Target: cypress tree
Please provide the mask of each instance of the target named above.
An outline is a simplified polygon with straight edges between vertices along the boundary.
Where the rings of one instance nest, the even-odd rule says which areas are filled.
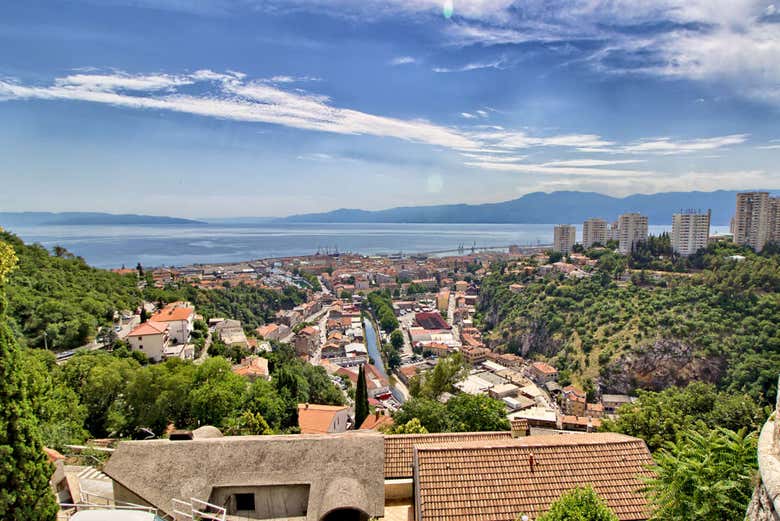
[[[367,387],[364,365],[360,365],[355,396],[355,428],[359,428],[369,413],[369,409]]]
[[[55,519],[58,507],[49,484],[53,469],[44,452],[37,425],[25,386],[25,380],[21,372],[21,356],[18,345],[6,321],[6,304],[3,284],[5,276],[15,264],[16,259],[12,249],[6,244],[0,241],[0,519],[18,521],[46,521]]]

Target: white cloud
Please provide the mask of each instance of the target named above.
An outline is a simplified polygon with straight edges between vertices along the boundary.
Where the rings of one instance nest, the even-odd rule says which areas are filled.
[[[119,72],[114,74],[75,74],[56,79],[55,85],[68,89],[83,89],[97,91],[114,91],[118,90],[137,91],[153,91],[169,89],[174,87],[191,84],[195,81],[192,77],[162,74],[140,75],[131,75]]]
[[[468,63],[462,66],[456,67],[436,67],[432,68],[432,71],[438,73],[451,73],[466,72],[484,69],[501,69],[506,68],[507,64],[506,60],[503,58],[485,62],[476,62]]]
[[[620,148],[622,152],[638,153],[645,153],[665,155],[680,154],[712,150],[729,146],[742,144],[746,142],[748,138],[748,134],[735,134],[723,136],[680,141],[674,141],[670,138],[666,137],[656,139],[640,141]]]
[[[577,159],[575,160],[565,160],[548,162],[543,164],[543,166],[558,167],[573,167],[577,168],[586,167],[591,167],[612,166],[616,165],[637,163],[644,162],[644,160],[637,159],[625,160],[608,160],[586,159]]]
[[[466,119],[476,119],[477,117],[476,115],[466,112],[462,112],[460,113],[461,117],[462,117]]]
[[[389,62],[392,65],[397,66],[402,65],[413,64],[417,62],[416,58],[409,56],[401,56],[393,59]]]

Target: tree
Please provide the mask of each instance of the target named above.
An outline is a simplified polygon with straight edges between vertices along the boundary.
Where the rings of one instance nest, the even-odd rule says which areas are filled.
[[[0,404],[0,501],[0,518],[12,520],[55,520],[58,507],[48,481],[53,471],[44,452],[37,423],[24,378],[22,374],[20,349],[7,324],[4,282],[16,263],[16,257],[9,245],[0,241]]]
[[[359,428],[369,413],[369,409],[367,387],[364,365],[360,365],[357,382],[355,400],[355,424],[356,428]]]
[[[426,434],[429,432],[421,423],[419,419],[414,418],[403,424],[392,426],[388,433],[389,434]]]
[[[449,430],[457,432],[472,432],[509,430],[510,426],[506,416],[506,407],[503,402],[492,398],[486,395],[474,395],[463,393],[457,395],[449,400],[445,406],[451,423]]]
[[[647,479],[647,495],[654,509],[653,520],[684,521],[690,520],[715,521],[726,519],[742,519],[752,494],[754,477],[757,469],[756,454],[757,439],[755,431],[747,435],[745,428],[737,432],[721,428],[717,428],[705,433],[688,431],[675,442],[668,443],[655,456],[655,477]]]
[[[451,391],[454,384],[466,377],[468,369],[462,354],[458,352],[451,355],[445,358],[441,358],[433,370],[413,378],[410,387],[410,393],[414,396],[418,396],[433,399],[437,399],[445,392]]]
[[[226,435],[234,436],[239,435],[265,435],[272,434],[270,427],[261,414],[249,411],[245,411],[239,415],[231,418],[226,421]]]
[[[404,342],[403,333],[399,330],[394,330],[390,336],[390,341],[393,347],[397,350],[403,348]]]
[[[606,504],[591,487],[576,487],[565,493],[551,505],[550,510],[539,517],[537,521],[618,521],[618,517]],[[523,519],[521,514],[517,519]]]

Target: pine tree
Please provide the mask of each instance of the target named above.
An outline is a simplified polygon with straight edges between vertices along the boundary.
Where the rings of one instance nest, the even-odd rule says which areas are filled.
[[[37,426],[21,372],[21,356],[18,345],[6,322],[5,310],[6,306],[3,284],[5,276],[15,266],[15,254],[7,244],[0,241],[0,519],[19,521],[55,520],[58,507],[48,482],[53,470],[44,453]]]
[[[364,365],[361,365],[359,369],[356,392],[355,395],[355,427],[359,428],[369,413],[369,409],[367,387]]]

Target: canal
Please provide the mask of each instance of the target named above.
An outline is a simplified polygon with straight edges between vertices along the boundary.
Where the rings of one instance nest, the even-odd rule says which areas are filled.
[[[368,318],[364,317],[363,321],[365,332],[365,339],[368,353],[375,366],[383,376],[390,380],[389,376],[385,368],[382,356],[380,350],[381,341],[377,332],[374,327],[373,322]],[[391,386],[390,388],[393,395],[400,403],[404,403],[405,399],[402,393],[395,388],[395,386]]]

